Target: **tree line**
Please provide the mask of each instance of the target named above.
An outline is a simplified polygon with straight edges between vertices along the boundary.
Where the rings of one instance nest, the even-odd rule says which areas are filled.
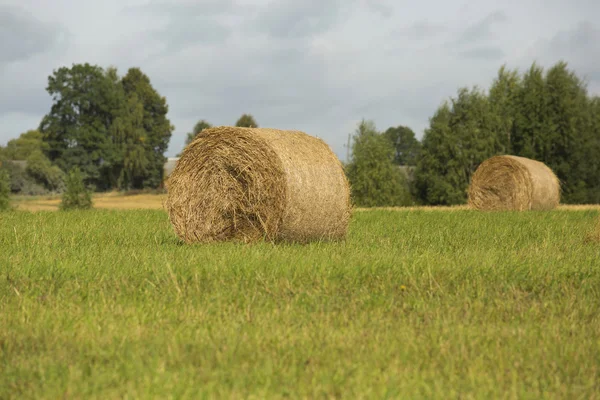
[[[81,174],[87,187],[94,191],[146,189],[158,189],[164,180],[165,154],[174,128],[167,116],[168,108],[167,100],[152,85],[149,77],[138,68],[130,68],[124,76],[120,76],[114,67],[104,68],[86,63],[58,68],[48,78],[47,92],[52,98],[52,105],[36,129],[32,129],[9,141],[5,147],[0,147],[0,169],[8,178],[8,187],[12,193],[36,195],[64,191],[70,171],[78,170],[75,175]],[[252,115],[244,113],[235,124],[238,126],[258,126]],[[186,144],[199,132],[210,124],[202,120],[187,137]]]
[[[566,203],[600,203],[600,97],[588,95],[586,83],[562,61],[546,70],[534,63],[523,74],[502,65],[487,92],[476,86],[459,88],[456,95],[442,102],[432,116],[420,142],[411,127],[400,125],[379,131],[372,120],[361,120],[354,133],[350,160],[343,166],[352,187],[353,202],[360,206],[447,205],[464,204],[471,175],[482,161],[497,154],[514,154],[542,161],[555,171],[562,184],[562,201]],[[47,91],[54,102],[37,129],[26,132],[0,149],[0,169],[10,180],[10,190],[14,193],[36,194],[64,190],[65,175],[75,167],[81,170],[87,186],[97,191],[160,188],[164,178],[165,153],[174,128],[167,116],[168,104],[152,85],[147,75],[138,68],[130,68],[122,78],[115,68],[103,68],[85,63],[60,68],[48,77]],[[186,146],[201,131],[212,126],[206,119],[200,119],[186,137]],[[234,126],[259,127],[252,114],[242,114]]]
[[[124,76],[119,76],[116,69],[112,67],[106,69],[86,63],[56,69],[48,79],[47,92],[52,98],[52,106],[48,113],[44,115],[37,129],[33,129],[10,141],[5,148],[0,149],[0,159],[4,159],[3,166],[10,170],[12,191],[30,192],[61,191],[64,187],[64,179],[69,171],[78,168],[84,177],[86,184],[94,190],[102,191],[112,189],[137,189],[160,186],[163,177],[164,155],[174,128],[167,117],[168,107],[165,97],[160,95],[152,86],[149,78],[138,68],[130,68]],[[9,161],[26,161],[26,170],[18,168],[18,164]]]
[[[493,155],[510,154],[538,160],[549,166],[561,181],[562,203],[600,204],[600,97],[588,95],[586,82],[569,69],[566,62],[560,61],[547,70],[534,63],[523,73],[501,66],[488,92],[476,86],[459,88],[457,95],[443,102],[430,119],[421,141],[417,141],[410,128],[401,126],[379,133],[371,121],[362,121],[355,132],[351,159],[346,168],[356,204],[366,206],[381,206],[414,204],[431,205],[449,205],[464,204],[467,199],[467,189],[472,175],[480,163]],[[401,166],[405,166],[404,173],[397,173]]]

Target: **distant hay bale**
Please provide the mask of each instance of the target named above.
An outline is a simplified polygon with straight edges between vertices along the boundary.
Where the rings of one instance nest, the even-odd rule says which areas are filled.
[[[473,175],[468,192],[468,205],[472,208],[480,210],[548,210],[556,208],[560,201],[560,182],[551,169],[541,162],[517,156],[505,155],[492,157],[481,163]]]
[[[340,161],[324,141],[301,132],[262,128],[214,127],[202,131],[183,151],[167,182],[168,193],[165,205],[176,234],[186,243],[237,240],[249,242],[261,239],[272,241],[306,242],[319,239],[331,240],[345,238],[351,212],[350,189]]]

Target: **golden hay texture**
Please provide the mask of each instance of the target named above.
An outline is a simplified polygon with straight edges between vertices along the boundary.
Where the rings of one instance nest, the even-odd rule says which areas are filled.
[[[556,208],[560,201],[560,183],[553,171],[544,164],[536,160],[510,155],[494,156],[481,163],[473,175],[468,192],[468,203],[469,207],[480,210],[516,210],[520,211],[529,210],[548,210]]]
[[[203,130],[184,150],[166,185],[168,193],[165,206],[176,234],[186,243],[237,240],[248,242],[257,240],[303,242],[323,239],[327,240],[342,239],[346,234],[351,212],[350,192],[349,185],[339,160],[324,141],[298,131],[257,128],[243,128],[222,126]]]

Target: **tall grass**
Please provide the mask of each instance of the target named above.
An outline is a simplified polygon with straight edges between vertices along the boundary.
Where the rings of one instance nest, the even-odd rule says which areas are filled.
[[[599,211],[567,211],[511,213],[375,211],[355,213],[347,241],[340,243],[314,243],[309,245],[223,244],[186,246],[179,243],[162,211],[92,211],[13,213],[0,215],[0,398],[246,398],[538,398],[599,398],[600,390],[600,243],[585,239],[597,222]]]

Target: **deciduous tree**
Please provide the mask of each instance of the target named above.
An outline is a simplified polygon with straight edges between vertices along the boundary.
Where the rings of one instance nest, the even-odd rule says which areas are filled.
[[[0,153],[6,160],[26,160],[33,153],[37,151],[41,151],[43,152],[49,150],[49,145],[43,141],[43,134],[37,130],[29,130],[21,134],[18,138],[10,140],[4,148],[0,148]]]
[[[400,125],[396,127],[391,127],[386,130],[384,134],[392,143],[395,149],[394,162],[399,165],[408,166],[412,166],[416,165],[421,145],[419,141],[416,139],[414,131],[408,127]]]
[[[515,122],[518,109],[517,101],[521,88],[521,80],[517,70],[509,70],[503,65],[498,72],[497,76],[493,82],[489,92],[489,99],[495,121],[497,133],[500,135],[501,151],[506,154],[511,154],[512,150],[512,138],[515,127]]]
[[[255,120],[253,116],[250,114],[243,114],[236,122],[235,126],[238,127],[249,127],[253,128],[258,127],[258,125]]]
[[[159,187],[163,180],[164,155],[174,128],[167,117],[168,109],[166,99],[153,88],[149,78],[138,68],[130,68],[124,77],[119,77],[116,68],[112,67],[105,70],[98,66],[86,63],[60,68],[49,77],[47,90],[53,98],[52,110],[43,118],[39,128],[48,147],[45,151],[52,162],[59,166],[64,172],[78,166],[86,177],[86,182],[92,184],[98,189]]]
[[[160,95],[151,84],[149,77],[138,68],[130,68],[122,80],[126,96],[131,100],[134,96],[141,102],[143,110],[141,120],[137,119],[138,125],[133,129],[138,133],[136,138],[141,144],[141,148],[130,151],[131,165],[140,170],[144,187],[153,188],[159,187],[164,177],[164,165],[166,161],[165,154],[174,128],[167,116],[168,112],[168,105],[165,97]],[[143,152],[146,157],[141,157]]]
[[[493,110],[485,93],[475,86],[470,90],[466,88],[459,89],[457,97],[442,105],[430,121],[430,128],[426,130],[422,143],[421,156],[415,171],[415,191],[422,203],[438,205],[454,205],[466,202],[467,190],[471,176],[481,162],[488,158],[501,152],[502,147]]]
[[[185,144],[186,145],[187,145],[193,141],[197,134],[203,131],[205,129],[213,127],[210,123],[203,119],[201,119],[195,124],[193,129],[192,132],[187,133]]]
[[[348,178],[351,185],[353,202],[357,205],[366,207],[383,206],[402,206],[412,204],[409,189],[404,175],[398,166],[393,162],[394,156],[394,147],[387,137],[377,131],[373,122],[362,120],[357,126],[352,147],[352,157],[346,168]]]
[[[39,129],[49,147],[47,154],[51,161],[60,167],[64,172],[78,166],[88,178],[88,182],[100,189],[109,189],[109,182],[102,178],[106,175],[103,170],[113,166],[107,161],[113,159],[114,143],[110,135],[110,128],[118,112],[123,106],[122,97],[118,86],[107,77],[101,67],[85,63],[57,69],[48,79],[48,85],[46,89],[53,99],[53,104],[49,113],[43,117]]]

